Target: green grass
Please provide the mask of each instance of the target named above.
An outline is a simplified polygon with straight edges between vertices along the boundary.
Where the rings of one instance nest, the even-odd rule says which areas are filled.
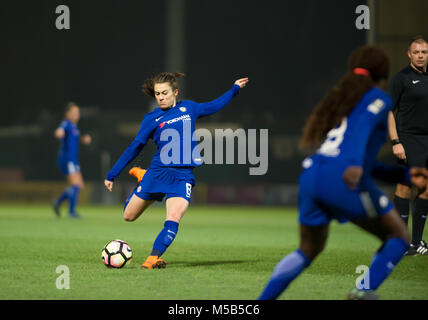
[[[0,299],[243,299],[255,299],[264,287],[278,261],[298,246],[297,211],[293,208],[241,207],[191,207],[182,221],[176,240],[164,255],[169,264],[164,270],[146,270],[139,267],[150,252],[154,240],[163,225],[165,210],[162,206],[152,207],[133,223],[123,221],[120,207],[81,207],[80,211],[85,217],[80,220],[72,220],[65,217],[57,219],[48,206],[4,206],[0,207]],[[344,299],[359,275],[354,271],[358,265],[368,265],[373,254],[380,244],[378,240],[349,224],[340,225],[333,222],[327,247],[321,256],[298,278],[289,287],[280,299]],[[381,299],[428,299],[428,256],[405,257],[378,291]],[[127,241],[134,251],[134,260],[123,269],[106,269],[101,260],[101,250],[108,241],[117,238]],[[70,290],[60,290],[56,289],[56,267],[64,264],[70,269]]]

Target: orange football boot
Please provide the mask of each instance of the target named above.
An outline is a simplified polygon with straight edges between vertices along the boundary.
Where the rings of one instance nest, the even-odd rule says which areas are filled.
[[[144,175],[147,171],[146,169],[143,169],[139,167],[134,167],[130,169],[129,174],[137,178],[138,182],[142,182],[141,181]]]
[[[167,263],[166,261],[162,259],[158,256],[153,256],[151,254],[141,266],[142,268],[151,269],[158,269],[165,268]]]

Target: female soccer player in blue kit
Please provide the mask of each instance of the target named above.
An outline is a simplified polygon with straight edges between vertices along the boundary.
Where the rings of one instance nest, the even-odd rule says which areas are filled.
[[[193,169],[203,163],[197,147],[197,142],[192,138],[195,128],[195,122],[198,118],[210,115],[220,110],[230,102],[248,82],[248,78],[243,78],[236,81],[231,89],[215,100],[205,103],[198,103],[191,101],[177,101],[178,91],[177,77],[183,76],[183,74],[161,73],[153,78],[146,80],[143,86],[143,92],[149,96],[155,98],[159,107],[146,115],[141,124],[140,129],[136,137],[106,176],[105,185],[108,190],[112,191],[114,180],[121,172],[141,151],[150,138],[157,144],[157,150],[147,171],[139,168],[132,168],[130,173],[138,178],[139,184],[126,201],[123,214],[126,221],[134,221],[155,201],[161,201],[166,195],[166,220],[163,228],[155,240],[151,254],[141,266],[148,269],[161,268],[166,267],[166,261],[160,258],[175,238],[177,233],[179,224],[181,219],[188,208],[192,189],[195,184]]]
[[[57,164],[61,171],[67,178],[69,185],[57,199],[53,203],[54,210],[57,216],[60,217],[60,207],[63,201],[68,200],[69,202],[69,217],[74,218],[80,217],[75,210],[78,200],[80,190],[84,187],[84,183],[79,164],[78,157],[79,142],[86,144],[91,144],[91,137],[87,134],[80,136],[80,132],[77,126],[80,119],[80,110],[79,106],[72,102],[66,103],[65,114],[65,118],[54,132],[55,137],[61,141],[60,148],[57,160]]]
[[[372,299],[378,297],[374,292],[381,284],[405,254],[409,244],[409,236],[405,225],[388,197],[380,191],[373,181],[373,177],[391,182],[412,180],[417,186],[426,186],[426,171],[421,168],[408,169],[399,167],[389,167],[376,161],[377,154],[387,137],[387,115],[392,106],[390,96],[375,86],[387,79],[389,68],[389,59],[381,49],[369,46],[364,46],[355,50],[349,57],[348,63],[349,71],[315,107],[306,124],[301,141],[301,147],[319,146],[317,152],[304,160],[302,164],[304,169],[299,179],[299,204],[300,248],[283,258],[276,267],[266,287],[259,297],[260,300],[276,299],[299,274],[310,265],[326,244],[329,224],[332,219],[336,219],[340,222],[350,221],[361,228],[378,237],[382,241],[382,245],[376,253],[369,268],[368,280],[354,288],[349,295],[348,299]]]

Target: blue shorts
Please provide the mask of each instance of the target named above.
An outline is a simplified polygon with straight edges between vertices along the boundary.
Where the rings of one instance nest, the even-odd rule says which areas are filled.
[[[67,175],[75,173],[80,172],[80,167],[77,161],[58,160],[57,164],[60,169],[62,173],[62,174]]]
[[[146,200],[153,200],[162,201],[166,195],[166,199],[173,197],[182,197],[190,202],[192,189],[196,183],[193,173],[193,168],[186,167],[182,168],[177,167],[173,168],[167,167],[149,167],[143,178],[130,197],[134,194],[140,198]]]
[[[341,223],[349,221],[365,220],[384,215],[394,208],[393,204],[390,200],[375,184],[371,177],[363,176],[359,186],[355,190],[350,190],[343,180],[342,176],[345,168],[313,162],[308,169],[304,169],[299,179],[299,223],[303,225],[312,226],[316,226],[329,224],[332,219],[336,219]]]

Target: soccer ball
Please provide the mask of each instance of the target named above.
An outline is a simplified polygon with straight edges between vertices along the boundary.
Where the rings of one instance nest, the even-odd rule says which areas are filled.
[[[106,267],[113,268],[122,268],[127,264],[131,262],[133,255],[132,251],[130,247],[126,242],[122,240],[117,239],[113,240],[106,244],[102,251],[101,257]]]

